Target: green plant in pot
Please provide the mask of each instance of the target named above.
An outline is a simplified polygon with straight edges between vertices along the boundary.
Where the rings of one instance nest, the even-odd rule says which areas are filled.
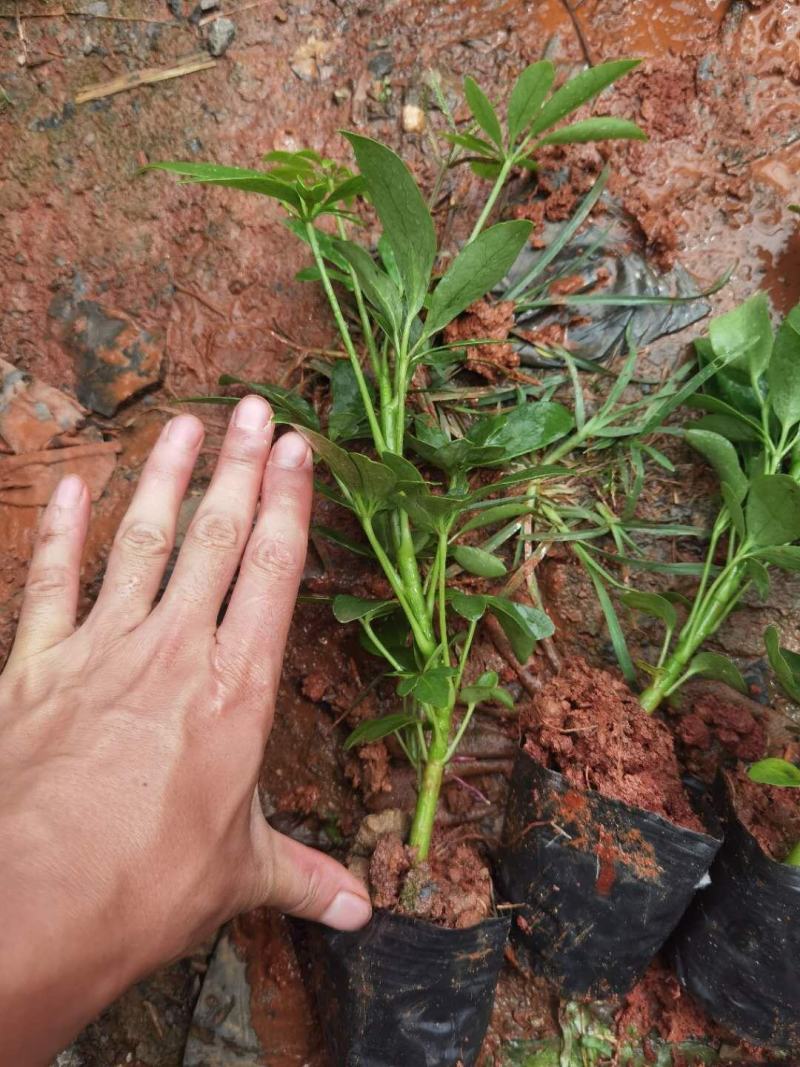
[[[512,89],[504,125],[483,91],[469,78],[464,88],[474,119],[469,132],[451,134],[451,165],[468,152],[475,168],[494,183],[466,244],[439,275],[437,238],[432,217],[408,168],[389,148],[361,134],[345,133],[358,162],[358,175],[309,151],[268,153],[264,172],[190,162],[153,164],[186,180],[226,186],[275,198],[288,211],[288,228],[308,246],[313,263],[301,276],[321,283],[348,360],[331,371],[331,408],[325,429],[304,398],[269,384],[245,383],[270,398],[277,418],[302,430],[332,478],[321,490],[358,520],[366,552],[387,581],[391,595],[379,601],[337,595],[332,608],[339,622],[359,625],[366,646],[396,681],[396,711],[380,719],[363,722],[347,740],[350,747],[394,735],[418,773],[418,794],[408,839],[413,871],[428,861],[443,777],[480,703],[511,701],[491,671],[465,684],[471,648],[482,617],[493,614],[521,663],[529,658],[537,641],[553,633],[552,621],[537,606],[491,592],[466,593],[452,577],[460,571],[491,581],[506,573],[501,557],[473,543],[474,532],[534,510],[537,484],[558,472],[531,460],[543,448],[568,436],[575,422],[567,408],[552,400],[519,403],[474,417],[460,436],[446,422],[414,409],[414,374],[455,357],[441,339],[443,329],[472,303],[490,293],[514,263],[531,230],[526,221],[486,223],[505,183],[515,170],[536,167],[532,156],[542,144],[644,135],[631,121],[598,117],[552,128],[636,64],[626,60],[592,67],[553,91],[555,71],[547,60],[525,68]],[[310,934],[322,940],[327,989],[317,997],[337,1064],[474,1063],[487,1025],[508,922],[492,917],[470,929],[444,929],[400,914],[379,912],[364,935]],[[376,256],[356,239],[355,199],[367,197],[383,227]],[[423,882],[410,877],[402,903],[412,913]],[[376,995],[366,1004],[363,987],[372,987]],[[419,985],[430,991],[420,1009]]]

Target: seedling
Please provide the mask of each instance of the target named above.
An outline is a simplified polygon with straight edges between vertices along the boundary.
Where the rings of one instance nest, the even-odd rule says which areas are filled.
[[[748,772],[750,778],[755,782],[781,788],[791,788],[800,789],[800,769],[794,764],[786,760],[778,758],[766,758],[752,765]],[[797,842],[790,850],[783,862],[792,866],[800,867],[800,842]]]
[[[418,800],[409,839],[419,861],[427,858],[442,779],[478,704],[513,702],[491,671],[467,686],[464,676],[479,620],[488,612],[496,617],[520,662],[528,661],[537,641],[554,633],[550,619],[540,609],[491,592],[465,593],[452,582],[459,569],[491,581],[505,574],[506,563],[489,547],[472,544],[472,533],[532,512],[538,483],[562,473],[558,467],[530,459],[571,434],[576,423],[568,410],[556,401],[513,396],[510,406],[463,416],[459,430],[434,407],[435,418],[413,410],[412,378],[422,367],[434,372],[459,359],[458,352],[438,341],[442,330],[469,305],[492,291],[513,264],[529,235],[530,224],[519,220],[485,227],[501,189],[514,168],[534,166],[533,154],[540,145],[643,135],[633,123],[618,119],[590,119],[545,132],[636,64],[628,60],[600,65],[575,77],[551,94],[555,71],[550,62],[535,63],[522,72],[511,93],[504,127],[486,96],[470,78],[464,83],[467,101],[483,136],[452,134],[455,148],[465,148],[495,181],[469,239],[441,277],[436,278],[437,238],[430,212],[406,165],[389,148],[360,134],[346,133],[361,172],[357,175],[311,151],[268,153],[266,172],[194,163],[154,163],[188,181],[223,185],[273,197],[287,210],[289,229],[308,245],[314,262],[300,277],[322,284],[348,359],[331,370],[331,405],[324,432],[316,413],[301,396],[274,386],[245,383],[269,397],[278,419],[292,424],[303,433],[332,476],[333,484],[320,489],[357,517],[366,542],[353,547],[375,559],[388,581],[393,596],[381,601],[342,595],[333,598],[333,612],[341,623],[358,622],[366,648],[381,658],[397,682],[398,712],[360,725],[347,740],[350,747],[394,734],[419,773]],[[368,197],[383,227],[377,258],[351,238],[356,197]],[[352,298],[359,330],[350,327],[342,302],[342,290]],[[476,471],[495,473],[495,480],[476,482]],[[324,216],[333,222],[334,234],[317,225]]]
[[[769,566],[791,571],[800,570],[800,547],[792,543],[800,538],[800,306],[793,308],[774,335],[766,297],[760,292],[736,309],[712,321],[708,337],[696,342],[699,363],[707,373],[702,392],[685,398],[688,405],[705,413],[685,429],[685,439],[712,464],[720,480],[721,503],[709,537],[709,544],[698,587],[676,640],[678,616],[674,602],[655,594],[639,595],[637,608],[661,619],[665,625],[665,641],[657,664],[648,668],[652,680],[639,699],[649,713],[691,677],[698,675],[717,678],[746,693],[746,685],[737,667],[725,657],[702,647],[737,606],[746,590],[753,585],[762,597],[769,595]],[[777,643],[768,631],[767,646]]]

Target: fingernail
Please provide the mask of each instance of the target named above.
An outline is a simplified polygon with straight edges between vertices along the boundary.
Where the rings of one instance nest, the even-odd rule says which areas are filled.
[[[172,420],[168,425],[166,435],[167,439],[188,450],[198,447],[203,435],[203,426],[197,418],[191,415],[181,415]]]
[[[67,475],[59,482],[54,495],[54,502],[60,507],[76,507],[81,500],[84,489],[84,483],[77,475]]]
[[[355,930],[360,928],[368,922],[371,916],[371,907],[368,901],[364,898],[348,891],[340,891],[319,919],[324,924],[339,930]]]
[[[268,426],[272,416],[272,411],[268,403],[260,397],[255,395],[250,395],[241,400],[235,409],[233,421],[237,428],[252,432],[263,432]]]
[[[271,463],[285,469],[295,469],[301,467],[307,460],[309,456],[309,446],[301,435],[296,433],[289,433],[279,438],[272,451],[270,458]]]

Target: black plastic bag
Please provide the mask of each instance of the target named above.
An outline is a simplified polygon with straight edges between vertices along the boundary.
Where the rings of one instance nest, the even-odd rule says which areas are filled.
[[[672,937],[670,955],[680,982],[713,1018],[740,1037],[759,1045],[800,1052],[800,869],[775,861],[764,853],[755,839],[736,817],[729,797],[724,798],[726,839],[710,872],[710,885],[699,893]]]
[[[490,918],[475,926],[460,930],[446,929],[412,917],[377,909],[368,925],[358,932],[338,932],[313,923],[297,923],[299,954],[317,1002],[322,1028],[333,1066],[338,1067],[469,1067],[475,1064],[490,1019],[497,980],[503,961],[509,926],[508,917]]]
[[[605,797],[595,791],[576,789],[560,774],[542,766],[521,750],[516,761],[508,801],[498,873],[499,887],[506,899],[523,906],[515,910],[512,939],[527,951],[532,969],[548,978],[563,995],[600,998],[625,994],[648,966],[682,916],[721,844],[717,838],[675,825],[660,816]]]

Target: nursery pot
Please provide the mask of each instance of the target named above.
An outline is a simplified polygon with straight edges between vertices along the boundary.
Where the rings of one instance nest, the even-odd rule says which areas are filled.
[[[491,918],[466,929],[445,929],[423,920],[378,909],[369,924],[358,932],[339,932],[310,922],[296,923],[299,953],[316,1002],[331,1063],[341,1067],[471,1067],[475,1064],[490,1020],[497,980],[503,961],[509,926],[508,917]]]
[[[800,1051],[800,868],[785,865],[767,856],[746,827],[737,819],[727,787],[723,801],[725,813],[725,841],[712,868],[709,886],[699,893],[672,938],[670,953],[679,980],[716,1021],[748,1041],[779,1049]]]
[[[532,969],[548,978],[562,995],[600,998],[625,994],[645,970],[681,918],[722,842],[713,836],[675,825],[661,816],[571,785],[560,773],[547,769],[521,749],[516,759],[507,808],[499,866],[499,884],[504,897],[517,905],[511,938],[527,953]]]

